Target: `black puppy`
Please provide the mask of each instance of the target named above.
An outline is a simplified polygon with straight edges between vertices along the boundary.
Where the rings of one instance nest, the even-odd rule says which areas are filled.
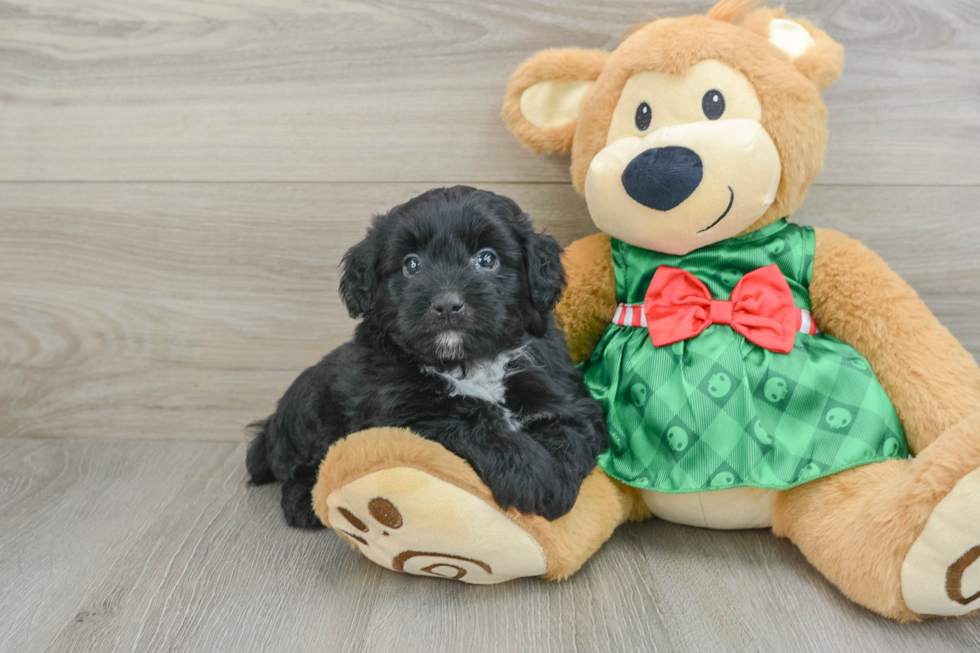
[[[467,460],[490,488],[498,505],[554,519],[571,510],[583,479],[593,470],[598,454],[607,446],[608,436],[601,408],[590,396],[569,356],[565,339],[550,315],[565,286],[560,247],[552,237],[536,233],[527,217],[511,199],[465,186],[431,190],[375,218],[365,238],[344,255],[340,293],[352,317],[363,317],[352,341],[339,347],[299,376],[280,400],[275,414],[253,426],[256,435],[248,450],[247,465],[253,483],[282,482],[282,508],[289,525],[307,527],[321,525],[311,509],[311,492],[318,466],[333,443],[355,431],[378,426],[405,426]]]

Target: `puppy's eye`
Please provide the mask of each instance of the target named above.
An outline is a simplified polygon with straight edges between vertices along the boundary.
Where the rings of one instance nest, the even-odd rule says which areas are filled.
[[[486,248],[477,253],[475,259],[475,263],[478,270],[487,271],[495,271],[499,266],[499,260],[496,253],[492,249]]]
[[[637,107],[635,118],[635,122],[636,126],[640,131],[644,131],[648,129],[651,123],[652,117],[652,110],[648,103],[644,102]]]
[[[702,109],[706,117],[710,120],[716,120],[721,117],[725,110],[725,102],[723,94],[716,90],[710,90],[702,97]]]
[[[411,276],[419,272],[422,263],[420,257],[414,254],[409,254],[403,260],[403,274],[406,276]]]

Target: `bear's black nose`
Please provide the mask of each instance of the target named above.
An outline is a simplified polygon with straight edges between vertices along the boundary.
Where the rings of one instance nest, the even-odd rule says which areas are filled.
[[[676,146],[666,146],[647,150],[636,156],[626,167],[622,176],[622,183],[628,195],[640,204],[661,211],[667,211],[676,207],[689,197],[700,184],[703,174],[702,161],[695,152],[687,148]]]

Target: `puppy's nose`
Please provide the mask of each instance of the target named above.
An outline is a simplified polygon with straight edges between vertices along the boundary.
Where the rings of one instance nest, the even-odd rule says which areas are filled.
[[[460,315],[465,309],[465,304],[459,293],[450,291],[442,294],[435,298],[431,304],[431,308],[439,315],[445,317],[450,317]]]
[[[692,149],[676,146],[666,146],[647,150],[636,156],[626,167],[622,176],[622,183],[628,195],[642,205],[661,211],[667,211],[676,207],[689,197],[701,183],[703,172],[702,160]]]

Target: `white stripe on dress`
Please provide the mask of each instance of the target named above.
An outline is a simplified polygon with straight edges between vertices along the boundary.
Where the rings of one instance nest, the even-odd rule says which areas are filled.
[[[809,334],[812,321],[809,311],[801,310],[801,325],[799,329],[800,333]]]
[[[618,325],[622,325],[621,319],[624,310],[625,304],[619,304],[613,318],[613,323]]]

